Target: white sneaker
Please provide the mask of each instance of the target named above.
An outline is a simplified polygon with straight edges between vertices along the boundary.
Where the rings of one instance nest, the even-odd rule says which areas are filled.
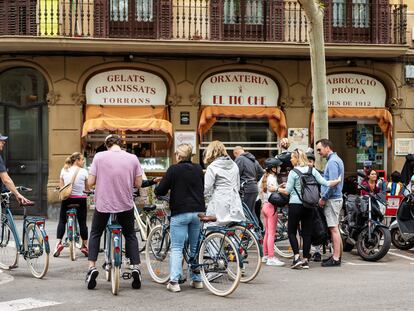
[[[196,289],[203,289],[204,287],[203,283],[200,281],[195,281],[191,280],[190,282],[190,286]]]
[[[268,259],[268,256],[263,256],[261,260],[263,262],[261,263],[266,263]]]
[[[170,282],[167,285],[167,289],[172,292],[180,292],[181,290],[181,289],[178,283],[174,283],[174,284]]]
[[[278,259],[279,258],[274,257],[273,258],[269,258],[266,263],[266,265],[271,266],[278,266],[280,267],[285,265],[286,264]]]

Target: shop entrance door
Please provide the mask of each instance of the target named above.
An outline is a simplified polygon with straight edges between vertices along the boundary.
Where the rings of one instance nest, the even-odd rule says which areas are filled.
[[[344,163],[345,171],[345,176],[351,176],[357,174],[356,143],[356,130],[357,122],[329,122],[329,139],[333,142],[335,150]]]
[[[9,70],[0,74],[0,132],[9,137],[2,154],[4,160],[9,173],[15,184],[30,187],[33,191],[23,195],[36,202],[35,206],[30,208],[30,215],[47,215],[47,197],[46,190],[48,171],[48,138],[47,116],[48,110],[45,102],[47,89],[46,82],[39,72],[33,69],[25,68],[18,68]],[[23,210],[13,201],[12,210],[13,214],[22,214]]]

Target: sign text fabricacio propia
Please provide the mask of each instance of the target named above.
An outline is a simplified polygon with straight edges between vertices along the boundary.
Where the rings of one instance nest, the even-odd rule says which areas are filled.
[[[327,98],[329,107],[341,107],[345,108],[347,107],[352,108],[356,107],[361,108],[384,108],[386,100],[386,92],[382,83],[373,77],[358,74],[348,73],[342,73],[338,74],[327,75]]]
[[[95,75],[87,82],[85,91],[87,104],[92,105],[130,105],[134,106],[145,105],[165,105],[166,102],[167,90],[165,83],[159,76],[145,71],[122,69],[103,72]]]
[[[252,107],[269,106],[277,107],[279,92],[276,82],[267,76],[251,72],[223,72],[211,76],[204,80],[201,86],[201,104],[207,106],[233,106],[237,107],[248,106]]]

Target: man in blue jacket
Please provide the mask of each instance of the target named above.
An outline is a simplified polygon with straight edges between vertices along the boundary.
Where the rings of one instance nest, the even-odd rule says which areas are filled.
[[[327,163],[324,172],[324,178],[327,180],[334,180],[341,176],[342,180],[336,187],[321,187],[321,198],[319,202],[319,205],[324,208],[324,213],[331,236],[334,251],[332,257],[322,262],[322,266],[325,267],[340,266],[341,264],[340,256],[341,252],[341,238],[339,228],[339,216],[343,203],[342,192],[344,181],[344,166],[343,162],[336,152],[333,151],[333,143],[327,139],[322,139],[316,142],[316,148],[318,153],[323,157],[327,159]]]

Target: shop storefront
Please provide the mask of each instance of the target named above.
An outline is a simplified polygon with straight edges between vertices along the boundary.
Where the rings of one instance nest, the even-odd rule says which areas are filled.
[[[279,92],[277,84],[271,77],[254,72],[233,71],[214,74],[204,80],[200,88],[201,102],[200,118],[198,129],[201,150],[205,149],[212,140],[222,140],[230,152],[237,145],[244,146],[247,150],[255,155],[258,160],[263,160],[273,154],[277,148],[278,137],[285,137],[287,129],[285,114],[278,108]]]
[[[128,152],[136,154],[146,172],[160,173],[165,171],[170,163],[170,146],[173,134],[172,125],[169,119],[169,113],[166,101],[168,90],[162,78],[152,73],[139,70],[119,69],[99,73],[91,77],[87,82],[85,87],[86,103],[82,133],[85,153],[87,157],[87,164],[90,164],[95,153],[104,150],[103,142],[105,137],[110,133],[117,133],[121,136]]]
[[[344,160],[347,175],[354,175],[357,170],[363,167],[364,161],[371,161],[374,169],[387,171],[387,151],[392,145],[392,132],[393,126],[392,115],[385,107],[387,96],[386,90],[383,84],[378,80],[373,77],[359,74],[349,73],[339,73],[327,75],[327,91],[329,126],[329,137],[333,142],[338,153]],[[313,130],[313,123],[309,129]]]

